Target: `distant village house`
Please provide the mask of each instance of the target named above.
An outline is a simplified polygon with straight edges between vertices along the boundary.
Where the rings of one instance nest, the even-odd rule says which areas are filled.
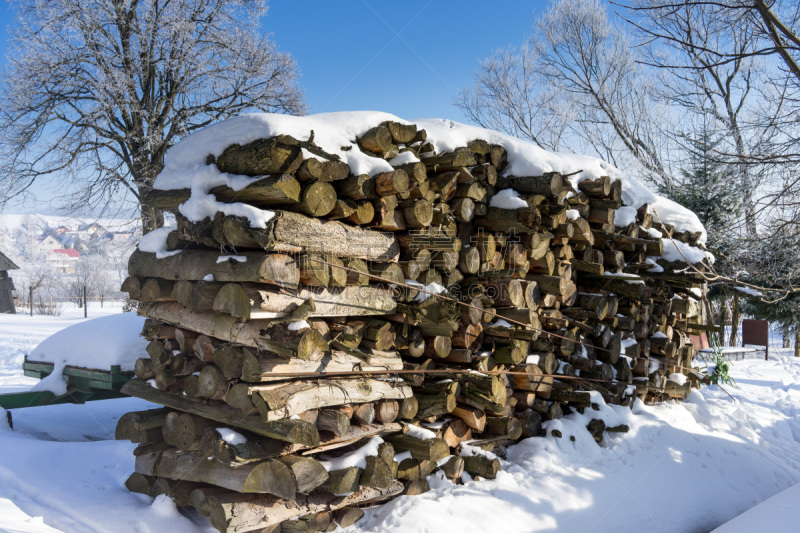
[[[62,243],[52,235],[47,235],[37,244],[37,248],[42,251],[46,253],[54,250],[61,249],[65,249]]]
[[[67,274],[71,274],[75,272],[75,265],[80,258],[80,251],[73,249],[53,249],[48,252],[46,258],[47,261],[56,271]]]

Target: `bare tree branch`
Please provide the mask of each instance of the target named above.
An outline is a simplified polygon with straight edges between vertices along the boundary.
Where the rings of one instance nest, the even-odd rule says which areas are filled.
[[[267,13],[266,0],[100,0],[91,3],[80,0],[16,0],[13,4],[19,17],[9,45],[9,62],[0,85],[0,154],[5,161],[0,172],[0,191],[5,199],[20,195],[40,177],[54,175],[69,180],[79,191],[76,198],[86,205],[103,205],[126,194],[140,199],[163,167],[165,153],[178,139],[207,124],[249,110],[302,114],[305,108],[294,60],[259,32],[258,20]],[[152,208],[141,206],[145,232],[162,224],[163,216]]]

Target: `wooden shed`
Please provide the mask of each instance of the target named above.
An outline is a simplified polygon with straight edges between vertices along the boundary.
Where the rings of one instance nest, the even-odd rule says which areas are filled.
[[[0,251],[0,313],[16,313],[12,292],[14,289],[13,282],[9,274],[10,269],[11,270],[20,268],[9,259]]]

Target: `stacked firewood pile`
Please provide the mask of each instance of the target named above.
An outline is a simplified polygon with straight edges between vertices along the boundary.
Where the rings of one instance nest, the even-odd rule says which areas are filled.
[[[207,161],[225,173],[256,177],[238,189],[219,184],[207,193],[232,208],[200,220],[190,220],[178,207],[201,190],[153,190],[146,201],[175,213],[177,225],[164,239],[172,255],[135,251],[123,287],[149,320],[143,333],[151,341],[124,392],[165,406],[160,409],[130,413],[120,419],[116,437],[136,442],[136,471],[126,483],[131,490],[152,495],[169,494],[179,506],[192,506],[221,531],[325,531],[356,521],[365,507],[398,495],[425,492],[432,473],[457,483],[469,478],[494,478],[504,446],[542,433],[542,423],[571,412],[595,409],[597,392],[608,403],[630,405],[636,397],[649,401],[686,397],[692,382],[690,331],[702,329],[699,305],[703,279],[685,264],[663,260],[663,248],[675,241],[697,247],[700,233],[679,233],[642,208],[623,207],[621,182],[602,177],[574,182],[560,174],[508,177],[505,147],[477,139],[452,151],[439,153],[417,126],[390,122],[375,126],[358,139],[358,150],[390,162],[394,169],[374,176],[352,174],[349,165],[312,142],[281,136],[231,146]],[[244,204],[261,210],[262,224],[233,208]],[[587,426],[599,442],[607,429],[601,420]]]

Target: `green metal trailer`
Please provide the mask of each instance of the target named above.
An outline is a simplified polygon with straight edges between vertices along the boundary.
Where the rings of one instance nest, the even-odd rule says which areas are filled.
[[[119,365],[112,365],[109,370],[90,369],[71,366],[66,366],[62,371],[67,387],[67,394],[57,395],[50,391],[31,391],[0,394],[0,408],[11,409],[66,403],[82,404],[88,401],[101,400],[126,397],[120,390],[125,383],[134,376],[134,372],[123,372]],[[31,361],[26,358],[23,364],[24,376],[42,379],[53,373],[54,363]]]

